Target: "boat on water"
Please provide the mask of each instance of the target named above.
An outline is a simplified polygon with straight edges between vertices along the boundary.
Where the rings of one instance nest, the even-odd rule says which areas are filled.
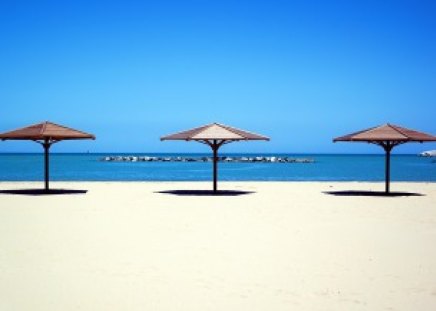
[[[436,150],[431,150],[429,151],[425,151],[419,154],[420,156],[427,157],[436,157]]]

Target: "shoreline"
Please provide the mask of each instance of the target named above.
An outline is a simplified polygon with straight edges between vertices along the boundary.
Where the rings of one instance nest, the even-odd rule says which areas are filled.
[[[293,183],[297,184],[302,183],[313,183],[318,184],[335,183],[342,184],[346,183],[355,184],[384,184],[385,180],[375,181],[366,181],[332,180],[264,180],[219,180],[217,185],[224,184],[241,184],[248,183],[246,184],[265,183],[267,184],[272,183],[280,183],[289,184]],[[115,183],[144,183],[148,184],[159,183],[187,183],[185,184],[193,183],[197,184],[202,183],[211,185],[213,181],[197,180],[50,180],[50,184],[75,183]],[[0,184],[15,183],[13,184],[22,183],[39,184],[43,185],[44,181],[42,180],[38,181],[32,180],[0,180]],[[391,185],[400,184],[424,184],[436,184],[436,181],[399,181],[391,180]]]

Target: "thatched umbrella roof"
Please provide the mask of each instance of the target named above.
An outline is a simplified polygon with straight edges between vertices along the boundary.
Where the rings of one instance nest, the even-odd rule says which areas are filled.
[[[398,126],[390,124],[383,125],[367,129],[343,136],[335,138],[333,142],[340,141],[353,141],[374,142],[374,143],[378,142],[389,141],[402,143],[411,142],[418,142],[435,141],[436,137],[432,135]]]
[[[161,141],[168,140],[172,140],[195,141],[209,145],[213,151],[213,188],[214,192],[217,192],[217,164],[218,156],[217,158],[218,149],[223,145],[232,142],[239,141],[262,140],[269,141],[268,137],[232,127],[217,123],[210,124],[184,131],[161,137]]]
[[[232,127],[217,123],[210,124],[188,130],[165,136],[162,137],[161,140],[187,140],[185,141],[194,140],[198,141],[219,140],[231,141],[252,140],[269,140],[269,138],[265,136],[242,130]]]
[[[390,154],[392,149],[396,146],[410,142],[419,142],[419,143],[436,141],[436,136],[410,129],[388,123],[388,124],[378,126],[335,138],[334,137],[333,142],[338,142],[342,141],[349,142],[365,142],[375,144],[380,146],[385,150],[386,154],[385,185],[385,192],[389,194],[390,170]]]
[[[40,140],[42,141],[46,140],[53,141],[67,140],[80,139],[95,139],[94,135],[90,134],[67,127],[47,121],[44,122],[28,126],[7,132],[0,134],[0,140],[32,140],[36,141]]]

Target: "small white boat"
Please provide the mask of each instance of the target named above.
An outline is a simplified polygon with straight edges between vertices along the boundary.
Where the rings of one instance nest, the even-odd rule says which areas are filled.
[[[427,157],[436,157],[436,150],[432,150],[428,151],[425,151],[421,153],[420,152],[420,156]]]

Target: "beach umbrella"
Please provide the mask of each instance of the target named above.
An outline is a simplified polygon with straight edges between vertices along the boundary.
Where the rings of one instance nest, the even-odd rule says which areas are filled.
[[[45,164],[45,191],[49,192],[49,149],[53,144],[63,140],[95,139],[94,135],[90,134],[53,123],[47,121],[45,122],[36,124],[0,134],[0,140],[30,140],[38,143],[42,145],[44,149]]]
[[[436,141],[436,136],[420,132],[395,125],[389,124],[378,126],[343,136],[339,137],[333,139],[333,142],[343,141],[348,142],[365,142],[381,146],[385,151],[386,154],[385,159],[385,192],[389,194],[390,172],[390,155],[393,148],[404,143],[415,142],[421,143],[426,142]]]
[[[262,140],[269,141],[269,138],[264,136],[231,127],[217,123],[213,123],[207,125],[161,137],[161,141],[170,140],[196,141],[207,145],[211,147],[213,152],[213,191],[217,192],[217,172],[218,150],[222,145],[233,142],[255,140]]]

